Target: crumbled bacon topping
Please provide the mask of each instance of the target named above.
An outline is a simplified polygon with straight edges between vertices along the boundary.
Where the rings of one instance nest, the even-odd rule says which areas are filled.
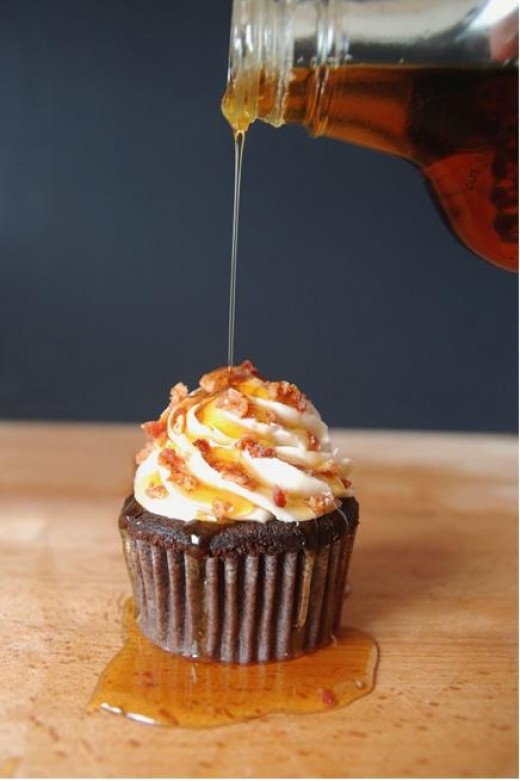
[[[257,487],[257,481],[248,473],[244,467],[239,464],[231,463],[228,461],[217,458],[211,458],[211,454],[208,452],[206,459],[212,468],[219,472],[220,476],[224,479],[235,483],[253,490]]]
[[[217,369],[202,376],[200,380],[200,385],[206,393],[211,394],[217,393],[235,385],[237,385],[249,379],[258,375],[257,370],[250,361],[245,361],[238,366],[225,366]]]
[[[164,485],[158,484],[160,485],[152,485],[145,489],[146,495],[153,499],[158,498],[165,498],[168,494],[168,492]]]
[[[177,406],[186,398],[188,394],[188,390],[187,386],[183,382],[179,382],[171,389],[170,394],[170,403],[172,408]]]
[[[345,478],[340,478],[342,483],[345,488],[350,488],[352,484],[353,483],[349,480]]]
[[[217,462],[211,465],[219,471],[222,478],[238,484],[247,488],[253,491],[257,486],[257,481],[249,475],[245,469],[238,464],[233,464],[222,462]]]
[[[256,458],[273,458],[276,454],[275,448],[263,445],[252,437],[245,435],[236,443],[236,447],[240,450],[246,450],[251,457]]]
[[[318,494],[312,495],[305,501],[311,508],[317,517],[321,516],[336,509],[336,501],[334,495],[331,493],[322,493]]]
[[[211,447],[206,439],[202,438],[195,440],[193,444],[199,449],[201,453],[204,457],[208,456],[211,452]]]
[[[273,411],[266,408],[262,409],[262,413],[265,423],[269,424],[273,424],[277,422],[277,418],[274,412]]]
[[[307,408],[307,401],[303,393],[293,384],[286,381],[279,381],[277,382],[267,382],[266,385],[267,392],[270,398],[294,408],[303,413]]]
[[[285,507],[287,502],[286,494],[284,492],[279,486],[275,485],[273,487],[272,494],[275,505],[281,508]]]
[[[225,392],[221,394],[216,403],[216,407],[232,412],[241,418],[247,417],[249,410],[249,402],[246,396],[234,388],[228,388]]]
[[[161,451],[158,460],[159,464],[169,469],[169,479],[184,490],[189,492],[195,489],[199,485],[198,481],[188,470],[186,464],[185,459],[170,448],[166,448]]]
[[[135,460],[137,466],[144,462],[149,455],[154,449],[154,446],[152,442],[148,442],[136,455]]]
[[[213,394],[226,389],[230,384],[229,378],[225,375],[226,369],[222,368],[209,373],[202,376],[199,382],[202,389],[209,394]]]
[[[329,707],[334,707],[338,705],[338,699],[336,695],[333,690],[329,689],[321,689],[321,697],[323,704]]]
[[[184,458],[171,448],[166,448],[161,451],[158,460],[160,464],[169,468],[179,470],[186,470],[186,463]]]
[[[225,519],[232,509],[232,505],[230,503],[217,498],[213,500],[212,507],[213,514],[214,514],[218,521]]]
[[[308,433],[308,446],[310,451],[319,451],[321,448],[318,438],[313,434],[309,432]]]
[[[162,417],[158,419],[160,420],[146,422],[141,425],[141,427],[147,436],[151,439],[157,439],[161,437],[161,435],[165,433],[167,429],[167,419]]]
[[[248,374],[256,377],[260,374],[257,369],[250,360],[247,359],[242,362],[238,368],[243,372],[247,372]]]

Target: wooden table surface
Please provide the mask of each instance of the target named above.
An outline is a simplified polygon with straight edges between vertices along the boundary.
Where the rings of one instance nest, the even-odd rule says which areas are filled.
[[[372,635],[381,647],[375,691],[346,708],[318,715],[265,717],[256,721],[203,731],[150,727],[104,712],[86,714],[86,704],[102,670],[121,645],[121,609],[130,592],[116,525],[119,506],[131,483],[132,457],[142,438],[137,426],[7,424],[0,425],[0,607],[2,622],[2,686],[0,690],[0,776],[37,777],[84,776],[195,777],[504,777],[517,775],[517,522],[517,447],[513,437],[382,432],[336,432],[337,445],[356,461],[355,484],[363,512],[351,572],[352,593],[344,604],[344,623]]]

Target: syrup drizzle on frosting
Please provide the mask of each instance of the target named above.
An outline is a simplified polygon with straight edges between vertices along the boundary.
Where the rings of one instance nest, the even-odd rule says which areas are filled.
[[[185,385],[178,383],[172,390],[169,405],[157,420],[142,425],[150,441],[137,457],[138,466],[134,483],[134,493],[138,502],[149,511],[167,517],[188,521],[196,520],[219,521],[226,519],[267,521],[274,519],[285,521],[302,521],[317,517],[337,508],[340,498],[352,495],[350,480],[351,462],[331,450],[328,428],[313,405],[296,386],[285,381],[270,382],[260,378],[256,369],[248,360],[238,366],[219,368],[203,376],[197,389],[189,393]]]

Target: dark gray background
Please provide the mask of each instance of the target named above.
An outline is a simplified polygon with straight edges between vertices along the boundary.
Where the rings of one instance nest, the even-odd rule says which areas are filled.
[[[202,373],[226,360],[233,151],[230,132],[218,109],[226,78],[230,0],[199,2],[164,0],[0,0],[0,316],[1,360],[0,418],[140,420],[154,416],[164,407],[170,385],[181,379],[192,385]],[[417,173],[403,161],[328,140],[311,141],[301,128],[276,130],[257,123],[247,138],[244,168],[237,321],[237,358],[250,357],[267,377],[294,380],[312,397],[329,423],[341,426],[512,431],[517,427],[517,278],[476,258],[458,244],[441,223]]]

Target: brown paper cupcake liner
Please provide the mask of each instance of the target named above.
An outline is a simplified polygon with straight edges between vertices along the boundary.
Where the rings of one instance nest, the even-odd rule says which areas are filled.
[[[136,536],[122,524],[121,532],[136,605],[137,621],[144,635],[169,652],[189,657],[214,659],[226,662],[252,663],[287,659],[309,652],[330,641],[340,619],[344,587],[357,524],[357,516],[354,523],[345,522],[343,535],[312,548],[302,547],[287,551],[231,553],[216,556],[209,551],[201,552],[190,547],[183,549],[167,540]]]

